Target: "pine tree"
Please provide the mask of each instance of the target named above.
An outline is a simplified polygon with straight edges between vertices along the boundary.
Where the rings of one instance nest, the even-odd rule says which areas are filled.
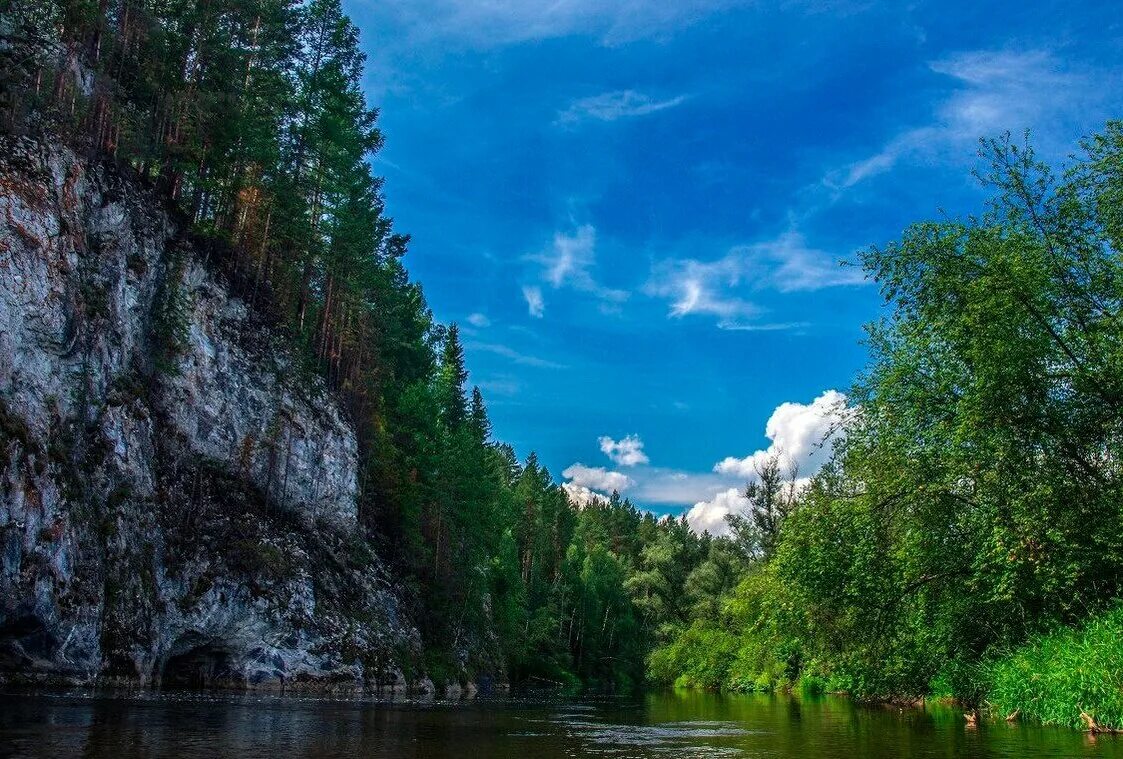
[[[438,382],[438,394],[442,418],[448,430],[458,430],[465,420],[467,411],[465,400],[464,388],[468,375],[465,365],[463,350],[459,338],[459,332],[457,324],[451,324],[444,337]]]
[[[468,415],[470,428],[474,438],[481,445],[487,442],[491,435],[491,425],[481,391],[478,386],[474,386],[472,392]]]

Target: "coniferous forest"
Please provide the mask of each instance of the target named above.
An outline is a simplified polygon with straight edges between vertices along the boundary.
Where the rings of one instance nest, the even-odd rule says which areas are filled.
[[[1062,171],[1038,161],[1030,139],[999,137],[981,142],[979,178],[992,200],[972,217],[913,224],[894,243],[866,250],[858,263],[884,296],[883,316],[868,326],[869,363],[852,390],[847,423],[830,465],[805,484],[769,462],[747,488],[748,512],[731,517],[728,537],[695,534],[683,519],[657,518],[618,496],[576,505],[532,453],[523,461],[491,432],[484,396],[471,383],[457,326],[438,324],[405,266],[410,237],[393,225],[370,161],[383,144],[376,111],[363,95],[364,54],[339,0],[7,0],[3,32],[31,53],[4,61],[0,121],[6,131],[54,133],[91,160],[115,162],[164,195],[241,296],[275,323],[303,358],[299,371],[320,375],[340,399],[360,439],[359,535],[393,568],[424,642],[424,670],[439,680],[486,672],[523,682],[621,690],[647,684],[738,690],[806,689],[901,701],[935,696],[1054,723],[1123,726],[1120,594],[1123,580],[1123,123],[1108,123]]]
[[[167,196],[191,226],[199,243],[254,307],[271,316],[305,357],[303,371],[319,373],[342,400],[360,436],[360,529],[404,582],[425,646],[424,670],[439,680],[462,677],[464,666],[522,681],[628,687],[643,680],[644,653],[678,589],[659,574],[658,561],[684,568],[702,544],[681,521],[661,522],[616,498],[579,511],[532,454],[521,463],[511,448],[491,438],[484,398],[468,379],[457,327],[437,324],[402,262],[410,239],[395,230],[369,162],[384,139],[360,87],[364,64],[357,31],[336,0],[183,2],[36,2],[11,4],[9,31],[32,54],[6,63],[3,114],[6,129],[52,130],[92,158],[120,162]],[[89,80],[84,92],[70,73],[78,66]],[[656,543],[674,552],[645,558]]]

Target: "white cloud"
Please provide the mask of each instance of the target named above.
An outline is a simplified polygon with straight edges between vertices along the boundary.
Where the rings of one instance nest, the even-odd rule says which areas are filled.
[[[484,328],[490,326],[491,323],[489,318],[484,314],[477,312],[469,315],[467,318],[468,323],[478,328]]]
[[[791,230],[772,240],[747,246],[741,250],[750,267],[756,266],[765,270],[763,282],[781,292],[813,291],[828,287],[863,284],[865,278],[862,270],[842,266],[835,256],[809,245],[799,232]]]
[[[731,252],[724,257],[715,261],[705,262],[692,259],[677,260],[664,262],[658,266],[646,289],[649,295],[670,300],[669,316],[679,318],[691,314],[707,314],[729,319],[736,317],[750,318],[759,314],[760,308],[728,292],[740,284],[743,274],[742,267],[738,257]]]
[[[542,318],[544,315],[544,299],[540,288],[536,286],[523,286],[522,292],[527,304],[529,315],[536,318]]]
[[[598,439],[600,450],[615,463],[621,466],[633,466],[649,463],[649,459],[643,449],[645,445],[639,435],[629,435],[617,441],[607,436],[603,436]]]
[[[608,3],[599,0],[400,0],[379,0],[382,9],[395,15],[420,38],[448,40],[483,48],[574,35],[597,37],[604,45],[615,45],[649,37],[664,35],[690,26],[718,11],[749,3],[745,0],[632,0],[620,3]]]
[[[601,467],[589,467],[579,463],[575,463],[564,470],[561,475],[575,486],[588,488],[592,490],[608,492],[625,490],[634,484],[633,480],[622,472],[611,471]]]
[[[686,514],[688,524],[697,534],[707,531],[716,536],[731,534],[726,517],[731,514],[746,514],[751,504],[744,494],[744,490],[734,487],[717,493],[710,499],[695,503]],[[811,478],[798,478],[793,482],[785,483],[781,498],[796,498],[810,486]]]
[[[659,100],[643,93],[632,90],[618,90],[575,100],[563,111],[559,112],[557,121],[561,124],[572,124],[589,120],[610,122],[625,118],[644,116],[678,106],[687,99],[685,95]]]
[[[650,295],[670,301],[669,317],[679,318],[693,314],[718,316],[720,326],[727,329],[779,330],[806,326],[803,322],[755,323],[762,310],[739,294],[745,289],[770,289],[785,293],[817,290],[829,287],[863,284],[866,280],[860,270],[841,266],[834,256],[809,244],[799,231],[790,230],[775,238],[732,248],[721,258],[711,261],[684,259],[664,261],[656,266],[645,290]]]
[[[540,259],[545,265],[544,277],[554,288],[558,288],[570,281],[587,285],[592,280],[588,270],[593,265],[596,239],[595,228],[590,225],[582,225],[572,236],[559,232],[555,233],[552,248],[552,254],[547,254]]]
[[[626,291],[605,287],[597,282],[593,275],[596,256],[596,229],[591,225],[581,225],[571,234],[556,232],[548,249],[539,254],[528,257],[541,265],[541,279],[555,289],[570,288],[577,291],[591,294],[604,301],[612,303],[619,303],[627,299],[628,295]],[[542,293],[538,290],[539,299]]]
[[[465,343],[465,348],[469,350],[484,351],[507,358],[517,364],[548,369],[562,369],[567,367],[556,362],[530,355],[523,354],[506,345],[494,343],[482,343],[473,341]]]
[[[370,12],[388,16],[409,31],[411,45],[436,42],[451,47],[464,45],[483,48],[570,36],[592,37],[608,47],[644,39],[662,39],[725,11],[754,5],[774,11],[771,6],[754,0],[624,0],[617,2],[598,0],[377,0],[359,0]],[[800,14],[830,13],[847,16],[868,6],[868,0],[786,0],[778,5],[782,11]]]
[[[638,471],[635,476],[636,484],[628,492],[637,502],[680,506],[711,497],[724,489],[742,483],[741,479],[711,472],[689,472],[660,468],[649,468]]]
[[[596,492],[587,487],[580,486],[570,482],[564,482],[561,487],[569,497],[570,501],[579,507],[584,507],[594,503],[603,503],[608,501],[609,497],[601,493]]]
[[[728,525],[725,518],[728,514],[744,512],[747,508],[749,502],[738,488],[730,488],[717,494],[710,501],[701,501],[694,504],[686,514],[688,525],[696,532],[701,533],[707,531],[713,535],[725,535],[729,533]]]
[[[518,380],[510,376],[504,375],[481,381],[478,384],[481,390],[490,395],[505,396],[515,396],[520,392],[522,385]]]
[[[876,153],[827,174],[822,183],[835,188],[849,188],[869,178],[890,170],[903,160],[916,156],[930,156],[945,153],[966,158],[971,144],[981,137],[995,136],[1007,130],[1017,132],[1025,128],[1034,128],[1036,141],[1044,140],[1050,126],[1079,102],[1085,105],[1095,94],[1095,78],[1063,68],[1061,62],[1045,50],[1022,51],[973,51],[961,53],[929,63],[929,69],[954,81],[955,89],[935,105],[931,122],[903,130],[888,140]]]
[[[782,469],[787,470],[794,464],[802,476],[812,476],[830,457],[834,447],[845,434],[843,426],[848,416],[845,394],[829,389],[809,404],[786,402],[776,408],[767,423],[765,433],[771,442],[767,449],[757,451],[743,458],[728,457],[714,465],[714,471],[721,474],[734,475],[747,479],[755,478],[758,470],[769,458],[778,457]]]

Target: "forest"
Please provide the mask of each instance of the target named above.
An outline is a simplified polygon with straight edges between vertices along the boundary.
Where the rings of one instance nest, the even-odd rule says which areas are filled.
[[[1123,124],[1114,122],[1082,144],[1082,153],[1059,175],[1037,160],[1030,144],[1007,137],[982,141],[980,180],[992,198],[978,217],[913,224],[898,241],[863,252],[860,264],[885,296],[885,315],[868,326],[869,365],[852,390],[850,419],[832,462],[803,489],[785,486],[783,473],[766,467],[750,490],[750,515],[733,521],[737,582],[701,607],[650,656],[651,675],[665,682],[737,689],[803,688],[901,700],[941,697],[1011,715],[1088,728],[1123,724],[1118,638],[1123,542],[1120,467],[1123,331]],[[722,564],[711,560],[711,569],[697,577],[719,577]]]
[[[702,544],[681,521],[659,521],[617,497],[578,510],[532,454],[520,462],[510,447],[492,439],[482,392],[470,387],[457,325],[438,325],[402,262],[410,238],[394,230],[369,161],[384,141],[361,87],[364,64],[356,29],[336,0],[221,0],[207,3],[134,1],[19,2],[4,10],[11,50],[32,50],[5,60],[0,120],[7,131],[50,131],[93,159],[115,161],[166,196],[210,258],[254,308],[274,321],[304,358],[300,371],[320,374],[341,400],[358,433],[360,449],[360,529],[402,583],[427,653],[418,667],[439,683],[489,673],[519,682],[625,688],[641,683],[652,636],[678,591],[659,571],[685,567]],[[173,356],[182,319],[173,308],[161,316],[162,350]]]
[[[1123,726],[1118,599],[1123,580],[1123,436],[1123,123],[1111,122],[1060,172],[1037,160],[1029,141],[1000,137],[982,142],[979,179],[992,199],[974,217],[915,223],[896,242],[866,250],[857,262],[884,296],[884,315],[868,326],[869,364],[851,392],[849,418],[832,461],[814,479],[796,482],[773,460],[746,486],[749,510],[731,518],[729,537],[694,534],[683,519],[657,518],[618,496],[575,505],[532,453],[524,460],[492,436],[484,397],[471,385],[457,326],[438,324],[403,263],[410,237],[395,229],[370,162],[385,139],[361,86],[365,62],[356,28],[335,0],[7,0],[3,34],[37,53],[3,61],[0,125],[8,131],[48,130],[92,158],[117,162],[166,196],[232,283],[299,348],[306,372],[320,374],[340,398],[360,437],[361,533],[402,579],[426,649],[424,668],[437,681],[498,672],[513,682],[623,690],[644,684],[740,690],[802,689],[900,701],[934,697],[1062,724]],[[175,351],[175,314],[168,315],[166,350]]]

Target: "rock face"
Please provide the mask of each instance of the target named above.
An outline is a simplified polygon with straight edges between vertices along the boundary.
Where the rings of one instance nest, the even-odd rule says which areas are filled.
[[[355,433],[319,380],[303,371],[282,340],[205,259],[155,195],[111,166],[87,163],[59,145],[0,136],[0,677],[273,686],[300,684],[401,685],[400,668],[420,647],[415,629],[401,617],[385,571],[358,532],[356,513],[358,454]]]

